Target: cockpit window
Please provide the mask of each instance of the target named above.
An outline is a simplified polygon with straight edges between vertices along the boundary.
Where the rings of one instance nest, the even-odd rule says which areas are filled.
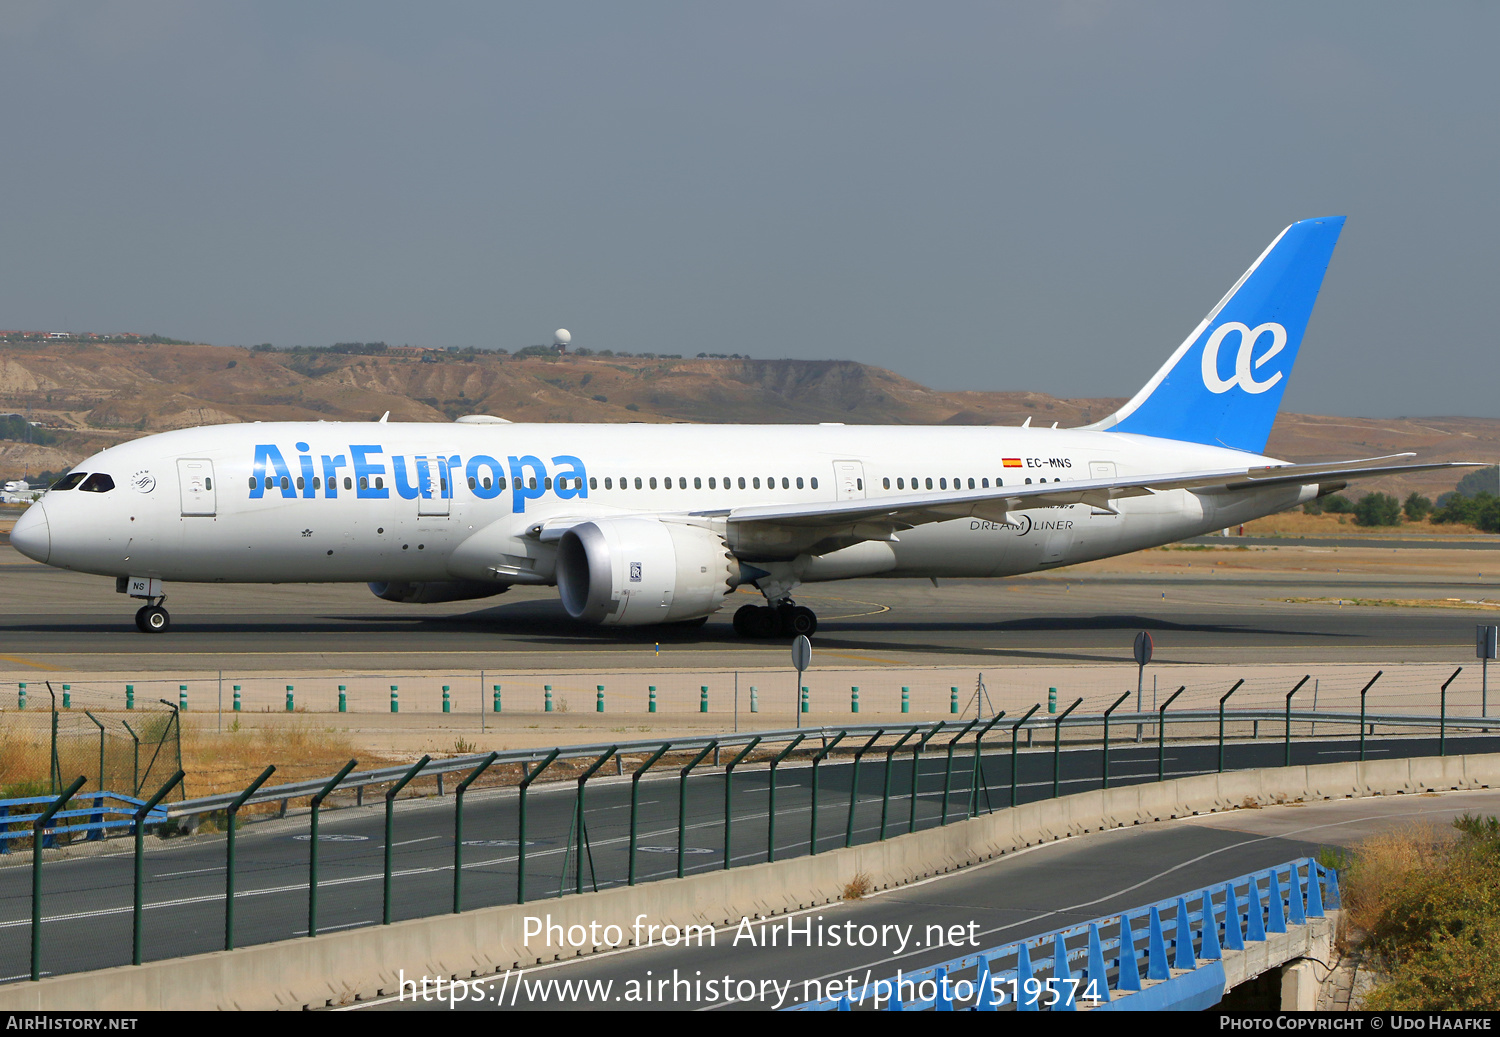
[[[79,472],[72,472],[65,475],[50,488],[54,491],[59,491],[70,490],[74,488],[87,477],[87,473]]]
[[[113,489],[115,485],[111,476],[104,473],[93,473],[79,487],[80,491],[87,492],[104,493]]]

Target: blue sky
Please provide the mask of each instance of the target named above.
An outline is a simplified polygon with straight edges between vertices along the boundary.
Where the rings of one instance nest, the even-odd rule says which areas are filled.
[[[586,3],[504,4],[8,2],[0,10],[1,187],[0,328],[151,331],[223,344],[324,344],[351,339],[519,349],[568,326],[577,345],[626,350],[854,359],[885,366],[939,388],[1030,389],[1077,397],[1133,393],[1280,229],[1298,217],[1350,216],[1283,406],[1326,414],[1499,416],[1489,287],[1496,273],[1500,7],[1491,4],[1271,3]]]

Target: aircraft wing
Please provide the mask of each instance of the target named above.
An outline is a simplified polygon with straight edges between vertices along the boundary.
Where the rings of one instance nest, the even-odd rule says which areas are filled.
[[[1082,503],[1113,513],[1112,501],[1175,489],[1231,493],[1281,484],[1344,482],[1350,479],[1446,468],[1483,466],[1486,462],[1449,462],[1418,464],[1390,464],[1415,455],[1409,453],[1341,462],[1269,466],[1010,486],[978,491],[970,490],[894,495],[818,503],[756,506],[692,513],[702,517],[724,518],[733,527],[786,528],[843,530],[847,536],[854,525],[853,540],[891,540],[896,532],[927,523],[970,517],[1006,523],[1014,511]]]

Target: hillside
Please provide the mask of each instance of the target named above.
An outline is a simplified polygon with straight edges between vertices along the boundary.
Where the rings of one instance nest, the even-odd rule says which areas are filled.
[[[466,413],[489,413],[517,421],[790,422],[844,421],[853,424],[995,424],[1080,425],[1107,415],[1120,399],[1061,399],[1033,392],[938,392],[889,371],[849,361],[522,356],[436,351],[393,351],[383,355],[265,352],[207,345],[66,342],[0,345],[0,412],[17,411],[52,428],[59,441],[46,447],[0,440],[0,478],[46,469],[60,470],[108,444],[157,431],[206,424],[261,420],[371,420],[390,410],[392,421],[444,421]],[[1421,460],[1500,460],[1500,420],[1463,418],[1369,419],[1283,414],[1272,434],[1269,453],[1300,461],[1417,451]],[[1403,494],[1413,489],[1432,495],[1453,488],[1457,475],[1370,482],[1369,487]]]

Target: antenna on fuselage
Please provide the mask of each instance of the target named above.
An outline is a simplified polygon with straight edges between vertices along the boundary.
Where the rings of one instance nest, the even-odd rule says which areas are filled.
[[[387,423],[390,413],[390,411],[386,411],[377,422],[382,424]]]

